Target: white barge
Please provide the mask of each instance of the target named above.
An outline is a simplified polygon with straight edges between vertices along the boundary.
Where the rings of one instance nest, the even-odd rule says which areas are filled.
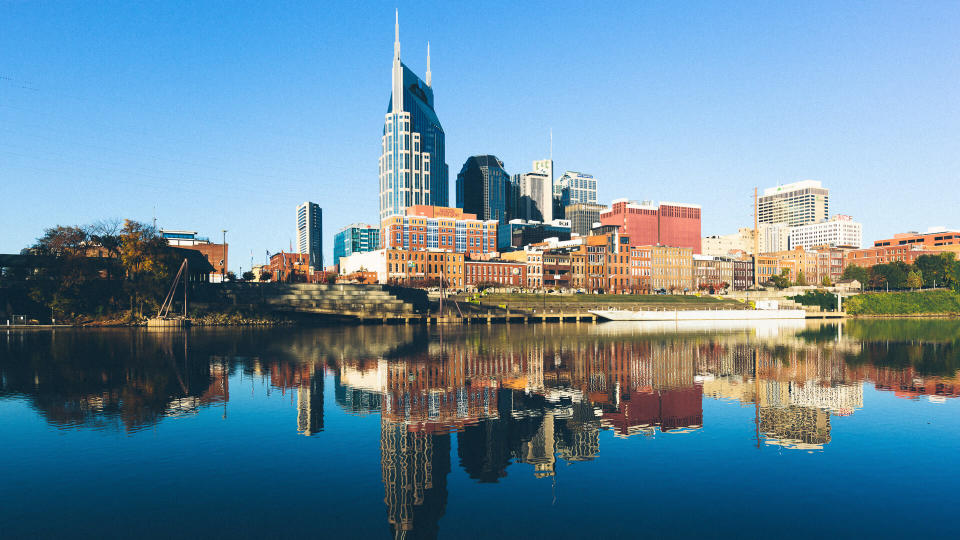
[[[613,321],[742,321],[767,320],[806,319],[806,311],[799,309],[783,309],[705,310],[690,309],[692,310],[590,310],[591,313],[601,318]]]

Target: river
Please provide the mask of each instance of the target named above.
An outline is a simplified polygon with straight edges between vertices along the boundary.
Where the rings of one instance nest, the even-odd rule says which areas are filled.
[[[492,538],[862,536],[889,537],[942,533],[954,522],[960,473],[960,321],[857,320],[834,324],[787,321],[756,325],[614,323],[435,327],[412,326],[257,329],[193,329],[186,333],[127,330],[0,331],[0,536],[7,538],[68,537],[131,538],[219,537]]]

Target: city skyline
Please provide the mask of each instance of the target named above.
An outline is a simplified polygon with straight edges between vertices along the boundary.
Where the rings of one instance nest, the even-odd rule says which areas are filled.
[[[399,6],[412,71],[424,72],[428,38],[447,140],[447,163],[456,166],[472,154],[496,154],[509,174],[525,173],[529,162],[549,156],[549,130],[553,128],[555,171],[582,170],[598,178],[598,202],[608,205],[613,198],[683,200],[703,207],[703,235],[728,234],[751,224],[752,190],[814,178],[832,190],[833,212],[851,215],[863,224],[864,244],[904,231],[954,226],[949,196],[933,201],[923,193],[951,191],[959,165],[956,148],[957,97],[948,81],[957,80],[956,45],[949,37],[960,16],[958,6],[882,4],[870,13],[847,7],[810,4],[779,9],[757,5],[732,11],[713,6],[602,8],[584,14],[571,9],[546,10],[544,26],[466,47],[455,37],[466,27],[490,30],[494,23],[476,15],[490,6],[435,9]],[[173,6],[5,5],[0,10],[0,45],[14,52],[0,66],[3,199],[8,203],[0,252],[16,253],[55,224],[89,223],[105,217],[131,218],[211,234],[230,229],[231,270],[261,262],[262,252],[285,249],[296,233],[283,217],[302,200],[316,201],[327,214],[328,232],[356,221],[376,222],[376,198],[365,189],[376,181],[377,129],[381,127],[394,4],[358,10],[345,6],[293,5],[264,25],[262,8],[243,6],[224,14],[215,6],[200,6],[188,13]],[[518,95],[502,82],[552,60],[561,65],[535,91]],[[508,31],[545,8],[499,6]],[[574,24],[594,42],[574,47],[555,29]],[[917,183],[926,189],[891,197],[893,190]],[[323,258],[332,261],[330,237]],[[69,192],[72,204],[57,203]],[[583,99],[600,92],[605,99]]]

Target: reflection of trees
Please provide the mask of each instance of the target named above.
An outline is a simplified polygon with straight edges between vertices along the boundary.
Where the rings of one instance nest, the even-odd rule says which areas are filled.
[[[228,374],[206,361],[194,361],[189,355],[183,334],[157,334],[124,331],[92,334],[82,332],[26,333],[16,340],[7,340],[5,353],[0,356],[0,370],[3,376],[0,397],[15,395],[25,397],[52,424],[65,427],[97,427],[116,426],[131,431],[152,425],[168,414],[181,412],[225,399],[225,389],[217,390]]]

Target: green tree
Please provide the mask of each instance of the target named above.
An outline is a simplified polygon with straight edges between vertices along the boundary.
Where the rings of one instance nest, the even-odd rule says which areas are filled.
[[[799,270],[797,276],[796,285],[801,286],[806,286],[807,282],[803,270]]]
[[[132,220],[125,220],[121,233],[120,257],[126,276],[125,288],[129,297],[131,316],[143,317],[144,307],[151,309],[157,307],[166,291],[166,285],[170,275],[170,268],[175,262],[167,249],[167,241],[160,236],[154,228]]]
[[[842,275],[842,279],[847,280],[856,280],[860,282],[862,286],[866,287],[869,283],[870,275],[868,268],[852,264],[845,268]]]
[[[906,282],[908,287],[912,289],[917,289],[922,287],[924,283],[922,275],[919,270],[913,270],[908,274]]]
[[[939,286],[946,287],[951,285],[951,278],[950,273],[952,265],[955,263],[953,253],[948,252],[940,255],[922,255],[917,258],[914,265],[921,273],[924,279],[924,287],[930,287]]]
[[[271,271],[267,269],[263,269],[261,272],[260,277],[260,281],[270,281],[272,277],[272,273]]]
[[[906,282],[910,267],[901,261],[892,263],[875,265],[870,269],[871,275],[871,286],[876,282],[880,284],[874,288],[902,289],[906,287]],[[875,279],[876,275],[883,279]]]
[[[951,265],[949,275],[950,281],[953,288],[957,293],[960,293],[960,261],[954,261]]]
[[[824,275],[821,281],[821,285],[825,287],[829,287],[833,285],[829,275]]]
[[[772,276],[770,281],[774,284],[775,287],[779,289],[783,289],[791,286],[791,283],[789,279],[789,269],[783,269],[779,275]]]
[[[255,277],[253,272],[251,271],[247,271],[243,272],[242,277],[243,281],[253,281]]]

